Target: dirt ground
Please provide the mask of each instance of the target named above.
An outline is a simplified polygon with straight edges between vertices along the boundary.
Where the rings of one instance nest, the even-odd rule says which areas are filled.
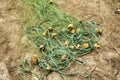
[[[84,69],[88,69],[89,72],[91,76],[92,80],[120,80],[120,33],[120,11],[117,12],[118,7],[120,10],[120,0],[56,0],[56,2],[61,9],[66,12],[82,20],[91,21],[95,21],[103,25],[104,27],[104,31],[101,38],[100,42],[101,46],[101,49],[95,51],[85,56],[79,58],[79,59],[84,61],[87,63],[84,65],[77,65],[71,66],[70,70],[68,71],[75,71]],[[22,16],[20,11],[22,11],[22,7],[18,7],[19,5],[17,1],[18,0],[0,0],[0,63],[3,62],[5,63],[9,74],[11,78],[9,79],[14,80],[20,80],[17,74],[17,70],[19,66],[19,60],[22,56],[28,54],[26,53],[30,53],[29,46],[28,48],[26,40],[23,34],[23,26],[24,22],[22,20],[21,16]],[[68,80],[86,80],[84,74],[79,74],[77,75],[68,77]],[[61,80],[61,79],[57,73],[53,72],[48,76],[48,80]],[[0,80],[6,80],[4,79],[0,78]]]

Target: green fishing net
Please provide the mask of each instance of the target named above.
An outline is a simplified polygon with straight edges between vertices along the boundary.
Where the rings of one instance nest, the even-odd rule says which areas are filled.
[[[43,54],[43,58],[41,58],[33,56],[32,56],[28,59],[32,60],[32,57],[34,57],[35,58],[37,62],[36,63],[32,63],[32,62],[27,60],[28,58],[26,58],[22,62],[20,65],[20,70],[23,72],[20,75],[23,80],[31,80],[26,78],[22,75],[28,74],[32,75],[32,74],[36,75],[37,79],[40,80],[45,80],[47,76],[50,72],[57,72],[62,76],[64,80],[66,80],[65,75],[75,74],[78,72],[70,73],[64,73],[62,70],[68,69],[70,66],[70,62],[73,61],[81,63],[84,63],[76,58],[80,57],[78,56],[83,56],[89,53],[95,49],[96,48],[95,44],[99,47],[100,47],[98,43],[98,42],[100,38],[100,32],[98,32],[98,28],[99,29],[102,27],[97,23],[92,21],[92,22],[81,21],[63,12],[57,8],[56,4],[53,2],[49,0],[24,0],[26,4],[27,3],[33,6],[34,14],[35,16],[40,18],[40,23],[35,25],[36,26],[26,26],[25,29],[25,34],[29,40],[31,40],[37,48],[39,52],[39,54]],[[44,75],[32,72],[32,69],[35,64],[39,66],[40,70],[46,70]]]

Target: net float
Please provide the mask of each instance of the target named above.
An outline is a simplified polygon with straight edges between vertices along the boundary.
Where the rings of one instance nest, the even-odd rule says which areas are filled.
[[[56,33],[52,33],[51,36],[51,38],[56,38],[54,37],[58,35]]]
[[[73,28],[73,24],[69,24],[67,28],[70,30],[74,29]]]
[[[90,47],[89,43],[84,43],[83,46],[85,49],[89,48]]]
[[[76,32],[75,29],[73,29],[69,32],[72,34],[74,34]]]
[[[100,48],[100,45],[96,43],[94,45],[95,48]]]
[[[51,71],[52,69],[52,67],[51,66],[48,66],[47,65],[46,70]]]
[[[67,57],[66,55],[63,55],[61,58],[62,61],[65,61]]]
[[[31,60],[32,64],[37,65],[38,63],[38,56],[37,55],[33,55]]]

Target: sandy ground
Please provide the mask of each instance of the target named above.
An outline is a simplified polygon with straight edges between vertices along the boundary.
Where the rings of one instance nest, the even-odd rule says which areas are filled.
[[[100,43],[102,47],[101,48],[101,49],[95,51],[85,56],[78,58],[81,60],[82,60],[86,62],[86,65],[74,65],[74,63],[71,63],[75,66],[71,66],[71,67],[69,71],[75,71],[77,70],[88,69],[90,74],[92,78],[92,80],[120,80],[120,33],[120,16],[119,12],[116,13],[117,8],[120,8],[120,0],[57,0],[56,2],[61,9],[66,12],[80,19],[88,21],[96,21],[104,26],[104,31],[101,38]],[[6,67],[7,67],[8,73],[0,74],[1,75],[7,74],[10,75],[10,79],[13,80],[20,80],[18,76],[17,75],[17,69],[19,65],[19,63],[18,63],[20,58],[27,53],[29,53],[29,47],[27,47],[25,43],[27,43],[24,36],[23,35],[23,22],[20,16],[20,12],[22,8],[17,6],[19,6],[17,0],[0,0],[0,63],[5,63]],[[85,75],[83,74],[79,74],[77,75],[68,77],[68,80],[86,80]],[[61,80],[61,79],[58,74],[53,72],[48,76],[48,80]],[[1,76],[0,80],[4,80]],[[26,46],[21,46],[24,44]]]

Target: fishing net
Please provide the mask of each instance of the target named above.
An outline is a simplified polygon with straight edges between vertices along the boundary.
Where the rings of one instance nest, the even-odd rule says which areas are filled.
[[[53,3],[55,2],[48,0],[24,0],[26,4],[27,3],[33,6],[34,11],[34,15],[39,18],[40,18],[40,23],[34,26],[29,26],[25,27],[25,34],[28,38],[30,40],[34,43],[38,50],[40,55],[42,54],[44,58],[40,58],[36,55],[29,57],[24,59],[21,63],[20,65],[20,69],[22,72],[20,75],[23,80],[31,80],[24,77],[27,74],[34,75],[32,74],[36,75],[37,79],[38,80],[45,80],[48,74],[53,71],[56,72],[57,72],[62,76],[64,80],[66,80],[67,79],[63,76],[67,75],[79,73],[79,72],[70,73],[66,73],[61,70],[63,70],[68,69],[70,66],[70,62],[73,61],[83,63],[83,62],[78,60],[77,58],[80,56],[83,56],[89,53],[95,49],[96,48],[100,48],[100,45],[98,44],[99,38],[100,40],[100,35],[102,31],[102,27],[98,24],[95,22],[89,22],[81,21],[63,12],[57,8],[56,4]],[[38,65],[40,69],[41,70],[45,70],[45,73],[42,75],[32,72],[32,69],[34,65]],[[28,58],[31,60],[29,62]]]

